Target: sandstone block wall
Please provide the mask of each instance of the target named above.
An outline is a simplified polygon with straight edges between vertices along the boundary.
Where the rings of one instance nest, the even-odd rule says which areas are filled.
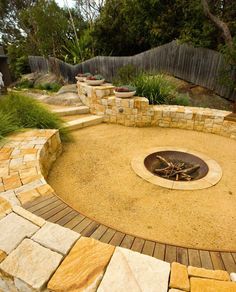
[[[124,99],[115,97],[114,92],[114,87],[110,84],[105,84],[102,86],[91,86],[83,82],[78,82],[77,85],[78,89],[78,93],[83,103],[89,107],[92,114],[100,115],[104,115],[104,121],[108,123],[113,123],[120,124],[125,126],[142,127],[157,126],[161,127],[186,129],[212,133],[236,139],[236,123],[225,119],[229,114],[231,112],[206,108],[180,106],[174,105],[149,105],[148,99],[144,97],[136,97]]]

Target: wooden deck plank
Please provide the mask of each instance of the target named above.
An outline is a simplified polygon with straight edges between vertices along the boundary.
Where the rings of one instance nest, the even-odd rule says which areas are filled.
[[[201,262],[200,258],[199,251],[194,249],[188,249],[189,261],[189,265],[197,267],[201,267]]]
[[[46,220],[47,220],[58,213],[68,207],[66,206],[68,205],[62,204],[61,204],[55,208],[52,209],[48,212],[41,214],[40,217],[41,217]]]
[[[48,199],[33,206],[29,208],[27,208],[27,210],[33,213],[34,213],[38,210],[56,201],[59,201],[55,196],[53,197]]]
[[[220,252],[214,252],[202,250],[190,249],[163,244],[143,239],[126,234],[107,227],[96,222],[80,214],[71,208],[56,197],[50,194],[49,196],[40,198],[32,202],[23,205],[27,210],[51,222],[57,223],[80,233],[84,236],[90,237],[115,246],[119,246],[143,253],[168,262],[176,261],[185,265],[191,265],[197,267],[201,267],[209,269],[215,269],[226,270],[229,272],[235,272],[236,268],[236,253]]]
[[[165,244],[158,243],[156,242],[153,256],[158,259],[163,260],[164,260],[165,256],[165,252],[166,246]]]
[[[105,232],[100,239],[100,241],[102,241],[104,243],[109,243],[114,235],[116,231],[114,229],[108,228]]]
[[[234,260],[236,264],[236,253],[231,253],[234,259]]]
[[[130,235],[128,235],[126,234],[120,245],[122,247],[130,249],[134,240],[134,237]]]
[[[225,270],[225,267],[221,257],[220,252],[210,252],[211,260],[212,260],[213,268],[216,270]]]
[[[203,268],[208,269],[213,269],[213,265],[211,259],[209,251],[201,250],[199,252],[200,256],[201,264]]]
[[[34,212],[34,214],[37,214],[35,215],[40,216],[44,214],[45,213],[46,213],[55,208],[58,207],[58,206],[64,204],[60,201],[56,201],[54,202],[53,202],[48,205],[41,208]]]
[[[122,241],[125,236],[125,234],[121,232],[119,232],[117,231],[114,235],[110,242],[108,243],[115,246],[120,246],[120,245]]]
[[[165,261],[169,262],[170,263],[175,262],[177,257],[177,248],[174,246],[166,245],[165,257]]]
[[[77,212],[73,211],[72,211],[66,215],[62,218],[60,220],[56,221],[56,223],[62,226],[63,226],[76,216],[77,216]]]
[[[234,272],[236,271],[236,264],[231,253],[223,252],[220,253],[225,267],[226,269],[229,273]]]
[[[86,237],[90,237],[91,234],[99,227],[99,223],[98,223],[94,221],[92,221],[92,223],[87,226],[81,233],[81,235]]]
[[[182,264],[187,266],[189,263],[188,256],[188,252],[187,248],[177,247],[177,262],[178,262]]]
[[[77,225],[83,220],[84,220],[85,216],[84,216],[80,214],[78,214],[78,215],[66,223],[64,226],[65,227],[72,229]]]
[[[72,229],[73,230],[79,233],[81,233],[91,222],[92,224],[92,220],[86,217],[83,219],[83,220]]]
[[[67,207],[63,209],[56,214],[47,219],[49,221],[53,223],[54,223],[61,219],[69,213],[71,212],[71,208],[67,206]]]
[[[138,252],[140,252],[141,254],[144,244],[145,240],[137,237],[134,239],[134,241],[131,247],[131,250]]]
[[[24,208],[28,210],[28,209],[34,207],[32,206],[38,205],[38,204],[51,198],[55,196],[51,194],[52,195],[43,196],[30,202],[24,204],[23,207]]]
[[[155,242],[146,240],[143,247],[142,254],[145,254],[151,256],[153,255],[155,246]]]
[[[95,239],[98,240],[101,238],[108,228],[109,227],[103,226],[105,225],[100,225],[91,235],[90,237]]]

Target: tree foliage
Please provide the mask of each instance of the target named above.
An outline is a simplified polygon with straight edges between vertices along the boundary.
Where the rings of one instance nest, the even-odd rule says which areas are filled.
[[[178,39],[184,42],[190,43],[194,45],[214,49],[218,49],[218,45],[223,43],[222,35],[210,20],[206,18],[200,0],[189,1],[185,0],[119,0],[107,0],[101,11],[100,15],[97,19],[94,26],[93,36],[98,50],[105,49],[106,54],[121,55],[131,55],[156,46],[164,44],[174,39]],[[236,10],[233,1],[212,0],[210,6],[213,14],[220,15],[229,26],[234,35],[236,35]]]
[[[28,66],[23,62],[29,55],[54,56],[72,63],[78,63],[99,54],[112,55],[132,55],[169,42],[174,39],[197,46],[219,50],[225,42],[222,33],[209,18],[205,17],[203,6],[200,0],[109,0],[75,0],[76,6],[72,9],[58,7],[55,0],[0,0],[0,36],[10,58],[12,71],[17,75]],[[233,38],[236,37],[236,14],[235,1],[229,0],[212,0],[208,2],[211,13],[220,19],[228,26]]]
[[[65,36],[67,35],[69,23],[64,11],[53,1],[39,0],[36,5],[23,10],[21,12],[19,17],[21,26],[26,34],[29,41],[31,50],[36,54],[42,55],[44,56],[51,55],[56,57],[61,54],[61,46],[63,43]]]
[[[9,1],[1,0],[0,5],[0,37],[2,38],[2,42],[8,54],[10,61],[10,67],[12,72],[15,77],[19,77],[20,74],[26,72],[28,68],[27,63],[28,63],[27,56],[30,55],[54,56],[63,59],[65,54],[64,45],[69,41],[75,40],[75,31],[72,25],[68,10],[59,7],[54,0],[17,0]],[[82,34],[82,31],[85,29],[86,25],[79,11],[72,9],[70,12],[75,24],[78,35]]]

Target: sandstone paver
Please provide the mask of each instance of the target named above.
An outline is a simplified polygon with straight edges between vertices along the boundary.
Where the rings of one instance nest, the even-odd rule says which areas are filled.
[[[12,250],[16,248],[19,243],[26,237],[29,237],[33,235],[39,228],[39,227],[29,221],[14,213],[12,213],[4,217],[0,222],[0,249],[9,254]]]
[[[6,191],[12,189],[19,187],[23,184],[21,183],[19,175],[11,175],[11,176],[3,178],[3,181],[4,187]]]
[[[229,281],[230,280],[230,276],[229,276],[228,272],[220,270],[210,270],[202,268],[200,268],[189,266],[188,268],[188,272],[189,276],[193,277],[206,278],[212,279],[225,281]]]
[[[191,291],[192,292],[236,292],[236,283],[228,281],[220,281],[211,279],[207,279],[191,277],[190,279]]]
[[[190,283],[189,281],[187,268],[186,266],[176,262],[175,262],[171,264],[171,274],[169,286],[172,288],[176,288],[187,291],[190,291]]]
[[[118,292],[122,291],[143,292],[166,292],[168,289],[168,282],[170,270],[170,264],[148,256],[132,251],[123,248],[117,247],[107,268],[106,272],[98,289],[98,292]]]
[[[82,238],[78,240],[78,241],[64,260],[51,279],[48,284],[49,290],[56,291],[68,291],[66,292],[75,291],[77,292],[82,291],[96,291],[96,288],[100,281],[104,273],[104,271],[114,251],[114,247],[110,245],[102,243],[93,239],[87,238]]]
[[[23,281],[37,291],[41,291],[44,287],[49,279],[60,263],[62,259],[62,255],[43,247],[37,243],[29,239],[24,239],[18,247],[0,264],[0,270],[12,277],[17,278]]]
[[[32,190],[31,190],[24,192],[19,193],[17,196],[23,206],[26,203],[34,201],[35,199],[40,197],[40,193],[38,192],[36,192],[38,191],[34,189]]]
[[[0,195],[1,198],[3,198],[9,202],[11,206],[20,205],[20,201],[17,198],[15,192],[11,190],[11,191],[2,192]]]
[[[80,235],[80,234],[71,230],[67,228],[62,227],[59,225],[48,222],[41,228],[41,229],[34,234],[32,238],[33,240],[50,249],[63,254],[64,255],[66,254],[75,242],[75,241],[79,239]]]
[[[231,281],[236,282],[236,273],[231,273],[230,276]]]
[[[0,291],[3,292],[18,292],[14,284],[11,279],[2,278],[1,273],[0,275]],[[26,292],[25,290],[24,292]]]
[[[8,212],[12,209],[10,203],[5,199],[1,197],[0,198],[0,218],[4,216],[5,216],[6,213],[10,213]]]
[[[37,190],[40,194],[41,196],[45,196],[49,195],[54,194],[54,190],[52,188],[49,184],[43,184],[43,185],[37,188]]]
[[[0,250],[0,263],[5,259],[7,255],[4,251]]]
[[[19,206],[14,206],[13,209],[14,212],[20,216],[28,220],[34,224],[40,227],[41,227],[47,222],[42,218],[37,216],[30,212]]]

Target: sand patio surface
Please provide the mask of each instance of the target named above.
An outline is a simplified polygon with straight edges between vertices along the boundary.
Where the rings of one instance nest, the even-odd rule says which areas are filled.
[[[177,129],[151,128],[132,128],[116,125],[101,124],[97,126],[87,128],[73,132],[74,141],[64,145],[64,152],[55,163],[49,175],[48,182],[55,190],[58,196],[79,212],[105,225],[126,233],[147,239],[180,246],[214,250],[236,251],[236,141],[216,135]],[[223,170],[223,176],[220,182],[215,186],[207,189],[190,191],[170,190],[150,184],[135,174],[131,167],[130,161],[142,151],[159,146],[167,146],[184,147],[204,153],[219,163]]]

